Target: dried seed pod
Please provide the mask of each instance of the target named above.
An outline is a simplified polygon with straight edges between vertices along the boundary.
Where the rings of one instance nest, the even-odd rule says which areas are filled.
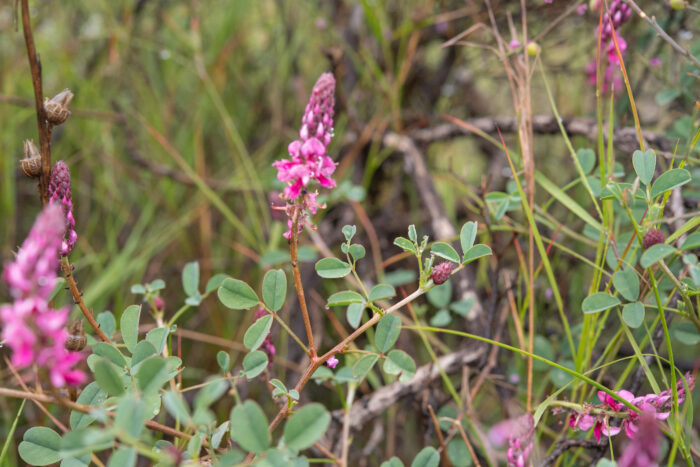
[[[39,150],[31,140],[25,140],[24,145],[24,159],[20,159],[20,166],[23,172],[27,177],[34,178],[39,178],[41,171],[41,158]]]
[[[72,322],[69,328],[69,335],[65,343],[65,349],[72,351],[80,351],[86,347],[87,341],[87,337],[84,332],[83,326],[83,322],[79,320]]]
[[[44,105],[44,109],[47,121],[54,125],[59,125],[65,122],[71,114],[69,106],[74,96],[72,92],[68,89],[65,89],[51,99],[45,98]]]

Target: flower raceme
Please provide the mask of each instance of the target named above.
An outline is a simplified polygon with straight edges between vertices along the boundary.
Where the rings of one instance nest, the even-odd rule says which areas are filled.
[[[71,184],[69,168],[66,163],[62,161],[58,161],[51,172],[49,187],[50,204],[59,204],[62,208],[65,217],[66,229],[65,239],[62,242],[60,252],[62,256],[67,256],[73,249],[77,238],[77,234],[75,230],[75,220],[73,214],[73,209],[71,191]]]
[[[316,203],[316,192],[307,192],[307,186],[314,181],[323,187],[332,188],[336,186],[335,181],[331,177],[337,165],[327,154],[327,148],[333,136],[333,128],[335,79],[331,73],[324,73],[318,79],[314,86],[303,116],[298,139],[289,144],[288,149],[290,158],[276,161],[272,165],[278,169],[277,179],[286,184],[282,197],[299,209],[298,229],[301,230],[306,222],[307,212],[315,213],[317,208],[322,206]],[[287,239],[291,237],[292,223],[292,216],[288,209],[289,221],[289,230],[285,235]]]
[[[65,328],[70,310],[69,306],[56,310],[49,306],[49,297],[57,282],[57,270],[59,262],[59,253],[66,228],[64,215],[60,206],[49,203],[39,215],[16,257],[15,261],[6,265],[1,278],[8,284],[14,303],[0,306],[0,322],[2,326],[2,338],[13,351],[11,362],[19,368],[24,368],[34,363],[48,372],[52,385],[58,387],[81,384],[87,378],[82,372],[72,367],[83,358],[78,352],[68,351],[64,346],[69,334]]]
[[[595,439],[600,442],[601,435],[612,436],[617,435],[623,428],[629,439],[634,439],[639,429],[638,423],[640,419],[640,413],[629,409],[626,405],[619,402],[603,391],[598,391],[598,397],[602,404],[595,406],[591,406],[589,410],[575,411],[570,415],[569,424],[571,428],[586,431],[593,427]],[[621,398],[635,406],[643,413],[651,413],[658,420],[665,420],[669,416],[674,404],[673,399],[673,392],[670,388],[658,394],[652,393],[642,396],[636,397],[631,392],[623,390],[616,392]],[[613,426],[609,424],[609,415],[603,412],[618,412],[622,420],[621,426]],[[683,380],[677,382],[678,404],[682,404],[685,399],[685,388]],[[694,386],[695,378],[688,372],[685,376],[685,382],[691,391]]]
[[[314,179],[322,186],[329,188],[335,187],[335,182],[331,177],[337,164],[325,153],[333,135],[333,128],[335,79],[331,73],[323,73],[318,79],[313,88],[309,102],[306,107],[299,133],[299,139],[289,144],[288,149],[291,159],[283,159],[272,164],[278,169],[277,179],[288,184],[284,190],[284,196],[289,200],[297,199],[304,188]]]

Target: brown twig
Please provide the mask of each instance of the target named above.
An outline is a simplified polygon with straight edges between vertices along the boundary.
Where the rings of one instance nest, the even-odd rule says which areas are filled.
[[[301,207],[295,206],[293,209],[290,245],[290,250],[291,262],[295,287],[297,294],[305,326],[308,342],[309,352],[309,356],[313,363],[316,358],[316,348],[314,344],[313,333],[309,317],[309,314],[305,298],[301,275],[298,263],[298,228],[300,221],[301,211]]]
[[[461,137],[466,134],[473,133],[475,129],[490,135],[496,135],[499,129],[503,134],[517,132],[518,120],[514,117],[479,117],[461,121],[445,114],[444,118],[452,123],[443,123],[411,132],[409,136],[418,143],[429,143]],[[563,118],[561,123],[568,136],[581,136],[593,141],[598,139],[598,126],[595,119],[574,117],[572,118]],[[615,127],[613,131],[613,142],[622,151],[631,153],[639,147],[635,127]],[[533,115],[532,120],[533,133],[545,135],[556,135],[561,134],[556,118],[549,115]],[[672,155],[673,144],[669,139],[660,134],[644,130],[643,135],[646,142],[653,145],[661,150],[664,157]],[[607,132],[604,127],[604,136],[607,142]]]
[[[54,397],[44,394],[38,394],[27,391],[22,391],[0,387],[0,395],[10,397],[25,399],[47,403],[54,403],[82,413],[88,413],[97,407],[77,403],[69,400]],[[175,437],[189,439],[193,436],[180,431],[153,421],[148,419],[145,423],[147,428]]]
[[[428,410],[435,429],[439,444],[442,452],[441,461],[443,467],[451,467],[451,463],[447,454],[447,450],[444,438],[438,420],[432,407],[429,403],[428,406]]]
[[[72,273],[72,266],[68,260],[68,258],[64,256],[61,261],[61,266],[63,271],[71,293],[75,302],[79,307],[89,324],[90,324],[102,341],[111,344],[113,343],[103,332],[94,318],[91,311],[89,311],[82,298],[82,293],[79,289]]]
[[[41,172],[39,180],[39,191],[42,202],[42,206],[48,203],[49,198],[48,193],[48,189],[51,167],[50,144],[50,130],[45,115],[43,104],[43,97],[41,64],[37,54],[32,33],[28,4],[28,0],[21,0],[21,12],[23,31],[32,78],[33,87],[41,154]]]

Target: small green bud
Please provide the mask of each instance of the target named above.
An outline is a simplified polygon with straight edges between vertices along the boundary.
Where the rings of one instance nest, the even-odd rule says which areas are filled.
[[[685,1],[683,0],[670,0],[670,6],[675,10],[681,10],[685,8]]]
[[[541,47],[535,42],[529,42],[527,46],[527,53],[531,56],[537,56],[541,51]]]

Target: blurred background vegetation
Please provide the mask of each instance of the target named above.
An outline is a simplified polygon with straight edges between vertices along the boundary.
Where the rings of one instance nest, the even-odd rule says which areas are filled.
[[[204,282],[218,272],[257,284],[266,268],[284,262],[286,223],[268,207],[281,187],[271,162],[286,155],[286,145],[296,137],[310,89],[320,73],[332,70],[338,80],[335,133],[329,152],[340,164],[335,176],[340,187],[324,198],[329,208],[315,217],[322,240],[336,252],[343,224],[358,224],[360,240],[369,245],[366,217],[373,223],[384,271],[396,285],[411,283],[412,262],[382,262],[400,252],[391,242],[414,222],[420,233],[433,235],[429,210],[417,193],[408,158],[381,143],[386,131],[404,134],[445,123],[444,114],[462,118],[515,116],[503,66],[487,49],[463,45],[441,47],[448,39],[478,23],[489,23],[485,6],[479,1],[374,0],[354,1],[240,0],[165,1],[159,0],[32,1],[34,37],[43,64],[44,91],[49,97],[67,87],[75,93],[70,121],[53,131],[52,158],[65,160],[71,168],[78,243],[71,257],[87,304],[97,313],[111,309],[117,317],[126,306],[141,300],[130,292],[131,285],[163,278],[167,318],[185,301],[179,277],[186,262],[199,261]],[[23,139],[36,139],[36,123],[26,51],[12,0],[0,5],[0,258],[6,262],[21,243],[40,208],[36,187],[18,168]],[[621,31],[628,43],[627,64],[644,129],[665,135],[685,149],[697,125],[697,71],[673,54],[646,23],[633,18]],[[595,57],[597,16],[570,14],[550,28],[570,3],[531,1],[528,13],[529,33],[542,47],[541,59],[562,116],[595,117],[595,89],[588,84],[583,68]],[[425,161],[449,219],[457,227],[467,220],[493,221],[483,199],[489,191],[505,191],[510,176],[504,155],[476,136],[466,135],[424,145]],[[180,327],[239,342],[254,315],[227,311],[212,297],[180,319]],[[538,169],[562,187],[575,176],[560,135],[537,137],[534,156]],[[658,1],[649,6],[665,28],[698,55],[698,11],[674,12]],[[221,347],[195,339],[182,341],[186,386],[217,370],[214,355]],[[562,279],[573,316],[586,292],[590,272],[556,251],[552,259]],[[493,244],[499,268],[518,268],[510,233],[495,230],[485,240]],[[500,270],[482,261],[477,278],[483,298],[497,302]],[[500,29],[509,40],[507,13],[520,25],[520,1],[493,1]],[[304,279],[318,293],[312,311],[321,323],[323,298],[330,294],[307,263]],[[533,114],[552,114],[538,70],[533,79]],[[615,101],[615,126],[631,126],[628,100],[623,96]],[[306,260],[318,257],[318,242],[307,241]],[[493,45],[493,38],[479,30],[469,40]],[[284,311],[300,322],[291,293]],[[543,286],[537,298],[544,315],[550,311]],[[576,136],[575,148],[594,147],[595,142]],[[292,350],[278,342],[282,357],[301,358]],[[430,361],[423,347],[415,346],[418,363]],[[332,408],[341,406],[331,391],[325,394]],[[398,450],[410,457],[414,448],[407,442]],[[572,214],[551,208],[563,223]],[[455,314],[453,326],[465,328],[465,319]],[[444,338],[447,347],[459,347],[460,339]],[[326,346],[336,338],[329,324]],[[651,58],[661,58],[661,66],[650,67]],[[505,137],[509,145],[518,146],[512,134]],[[558,347],[558,336],[543,338]],[[371,278],[372,260],[363,265]],[[404,332],[405,345],[416,337]],[[69,303],[69,296],[61,294],[57,301]],[[41,417],[28,406],[28,417]],[[0,302],[8,292],[0,285]],[[17,402],[0,399],[0,407]],[[629,168],[625,153],[617,156]],[[540,203],[549,198],[538,192]],[[584,191],[571,193],[584,199]]]

